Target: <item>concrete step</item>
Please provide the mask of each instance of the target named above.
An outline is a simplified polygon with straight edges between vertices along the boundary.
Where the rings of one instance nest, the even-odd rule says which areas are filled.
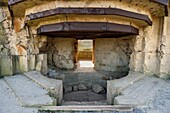
[[[120,112],[124,112],[129,113],[133,112],[133,107],[131,106],[125,105],[127,106],[123,105],[118,105],[114,106],[108,105],[88,105],[84,106],[78,105],[80,106],[46,106],[42,107],[39,109],[40,113],[51,113],[66,112],[87,112],[85,113],[90,112],[118,112],[116,113]]]
[[[129,74],[127,76],[120,79],[113,80],[107,81],[107,102],[108,100],[109,104],[113,104],[114,103],[113,100],[116,96],[120,95],[122,92],[123,91],[137,82],[145,77],[147,75],[145,75],[141,73],[133,72],[129,72]]]
[[[48,91],[43,88],[24,75],[20,74],[20,75],[11,76],[7,77],[4,77],[5,80],[11,88],[16,95],[17,97],[21,102],[23,106],[30,107],[38,107],[48,105],[54,105],[55,102],[53,98],[52,98],[48,95]]]
[[[96,101],[84,102],[70,101],[64,101],[62,102],[62,106],[68,106],[73,105],[71,106],[83,105],[81,106],[86,105],[84,106],[89,105],[108,105],[106,100],[102,100],[104,101]]]
[[[115,104],[126,104],[130,105],[128,104],[139,105],[146,105],[155,98],[155,95],[158,90],[162,90],[161,89],[163,86],[163,80],[160,79],[152,76],[146,76],[146,77],[142,79],[133,85],[129,87],[120,93],[123,94],[115,98],[114,103]]]
[[[50,95],[51,96],[55,98],[57,102],[56,101],[57,105],[61,105],[63,98],[63,85],[62,80],[58,80],[49,78],[42,75],[40,72],[36,71],[30,71],[32,72],[27,72],[23,74],[25,75],[32,80],[41,86],[49,91]]]
[[[0,113],[34,113],[38,112],[38,109],[36,108],[26,108],[22,106],[22,104],[11,88],[8,84],[4,79],[0,79]]]

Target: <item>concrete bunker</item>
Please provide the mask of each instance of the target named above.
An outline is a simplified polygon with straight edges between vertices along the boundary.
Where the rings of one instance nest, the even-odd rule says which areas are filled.
[[[128,75],[130,69],[129,67],[130,59],[133,49],[133,41],[136,36],[139,32],[137,28],[131,26],[125,25],[116,24],[104,22],[68,22],[64,23],[60,23],[43,26],[38,28],[38,33],[41,35],[47,35],[47,42],[49,46],[47,50],[48,62],[51,67],[61,73],[54,77],[58,78],[63,80],[64,88],[64,99],[67,101],[102,101],[106,100],[107,86],[107,80],[118,79],[127,75]],[[80,62],[84,60],[88,61],[92,64],[94,64],[94,67],[88,67],[88,63],[83,67],[80,66]],[[89,95],[83,97],[78,95]],[[58,36],[63,37],[65,38],[59,38]]]

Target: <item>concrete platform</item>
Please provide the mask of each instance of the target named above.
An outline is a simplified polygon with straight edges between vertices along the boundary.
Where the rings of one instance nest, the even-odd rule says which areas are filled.
[[[24,105],[22,106],[33,107],[37,107],[45,105],[54,105],[54,100],[48,95],[48,91],[44,89],[40,86],[34,82],[30,79],[23,75],[17,75],[15,76],[11,76],[3,78],[5,79],[5,80],[11,88],[15,93],[17,97],[21,102]]]
[[[113,80],[107,81],[107,101],[109,104],[113,104],[113,99],[117,96],[121,94],[121,90],[122,91],[136,83],[138,81],[145,77],[147,75],[145,75],[141,73],[133,72],[131,72],[128,74],[129,75],[120,79]]]
[[[61,105],[63,98],[63,85],[62,80],[59,80],[48,78],[42,75],[40,72],[36,71],[32,71],[30,72],[24,73],[24,75],[25,75],[36,83],[43,87],[44,88],[49,91],[50,95],[51,96],[55,98],[57,102],[55,102],[59,105]]]
[[[36,113],[38,112],[38,108],[27,108],[22,106],[22,104],[15,94],[11,88],[6,82],[4,79],[0,79],[0,87],[1,85],[0,90],[0,113]]]

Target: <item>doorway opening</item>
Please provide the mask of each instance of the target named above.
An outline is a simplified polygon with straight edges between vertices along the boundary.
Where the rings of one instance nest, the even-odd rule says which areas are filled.
[[[77,68],[93,68],[94,66],[94,41],[92,40],[77,40],[77,44],[78,44],[76,59],[77,59]]]

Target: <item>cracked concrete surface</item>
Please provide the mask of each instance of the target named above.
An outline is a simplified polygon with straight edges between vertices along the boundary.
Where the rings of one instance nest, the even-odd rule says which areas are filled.
[[[137,103],[136,109],[132,112],[137,113],[168,113],[170,110],[170,80],[164,80],[157,78],[153,76],[147,76],[133,84],[124,90],[122,91],[122,95],[125,96],[130,96],[134,98],[139,102],[143,104],[141,104]],[[21,101],[22,98],[26,98],[21,95],[17,95],[20,93],[25,92],[31,92],[29,93],[25,93],[25,94],[28,98],[24,101],[28,101],[31,102],[29,97],[31,97],[42,94],[46,94],[44,89],[33,81],[28,78],[24,78],[27,76],[22,77],[22,75],[14,75],[16,76],[11,76],[4,79],[5,78],[0,79],[0,106],[0,113],[37,113],[38,111],[38,107],[25,107]],[[35,100],[33,97],[32,102],[38,101],[42,103],[41,99],[40,101],[35,98]],[[18,81],[14,84],[9,81]],[[27,85],[29,86],[25,85],[28,84],[30,83],[33,85]],[[17,86],[17,90],[15,90],[16,88]],[[127,98],[122,98],[125,99]]]

